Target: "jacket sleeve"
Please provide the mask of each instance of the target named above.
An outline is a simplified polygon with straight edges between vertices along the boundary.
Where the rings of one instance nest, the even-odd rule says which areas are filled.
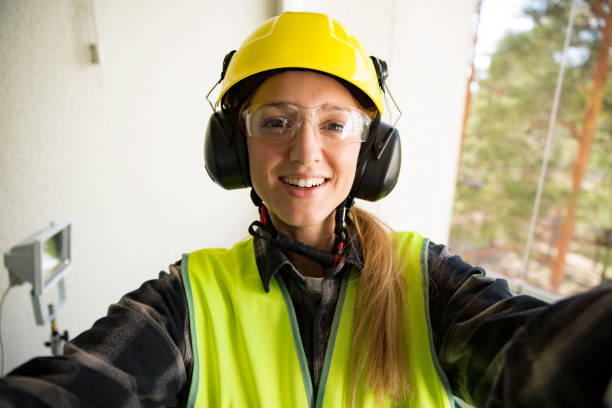
[[[447,376],[454,394],[476,407],[612,407],[612,286],[600,287],[551,305],[529,296],[512,296],[505,280],[487,278],[483,269],[471,266],[457,256],[450,256],[442,245],[431,245],[429,249],[429,305],[434,344],[441,367]]]
[[[92,328],[84,332],[64,346],[64,356],[34,358],[13,371],[0,382],[0,407],[148,407],[184,405],[187,397],[192,359],[186,303],[180,276],[175,272],[169,274],[162,272],[158,279],[146,282],[138,289],[122,297],[118,303],[110,306],[107,315],[95,322]]]

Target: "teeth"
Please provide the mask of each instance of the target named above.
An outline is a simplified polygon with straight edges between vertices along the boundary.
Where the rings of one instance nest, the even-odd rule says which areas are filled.
[[[284,183],[303,188],[309,188],[315,186],[321,185],[325,182],[325,178],[319,177],[309,178],[307,179],[303,178],[283,177],[282,180]]]

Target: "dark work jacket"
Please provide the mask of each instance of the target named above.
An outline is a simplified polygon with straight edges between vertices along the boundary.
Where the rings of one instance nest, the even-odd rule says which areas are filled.
[[[450,256],[442,245],[430,245],[428,257],[430,319],[437,356],[455,394],[475,406],[498,407],[612,407],[612,286],[601,287],[551,305],[527,296],[511,296],[505,280],[487,278],[483,270],[465,263],[459,256]],[[109,308],[108,314],[65,346],[63,356],[35,358],[18,367],[0,382],[0,407],[142,407],[185,406],[189,390],[193,364],[186,299],[180,274],[180,264],[173,264],[169,273],[161,272],[158,279],[146,282],[138,289],[127,294]],[[335,281],[341,277],[348,265],[361,266],[360,249],[347,250],[343,264],[330,274],[319,291],[313,290],[280,251],[255,239],[257,265],[264,285],[277,273],[285,274],[295,308],[311,372],[318,374],[337,294]]]

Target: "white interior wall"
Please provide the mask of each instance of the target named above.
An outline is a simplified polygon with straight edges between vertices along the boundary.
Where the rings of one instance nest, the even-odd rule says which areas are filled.
[[[179,258],[181,253],[208,246],[226,246],[247,235],[246,227],[257,216],[245,190],[223,192],[204,174],[202,158],[203,131],[211,110],[202,98],[219,76],[222,58],[265,18],[273,14],[280,3],[293,10],[304,6],[293,2],[239,0],[232,3],[231,13],[218,2],[193,0],[124,2],[119,0],[94,1],[102,64],[90,64],[87,46],[92,36],[87,0],[24,1],[0,3],[0,192],[0,251],[5,252],[21,240],[54,220],[73,219],[75,264],[66,279],[68,301],[59,318],[59,326],[74,335],[90,326],[119,297]],[[473,0],[430,3],[384,0],[380,2],[333,0],[308,2],[310,9],[329,12],[352,28],[371,53],[390,61],[390,86],[405,115],[399,124],[403,146],[403,165],[399,184],[387,199],[367,206],[398,230],[418,230],[438,241],[445,241],[449,227],[466,79],[471,43],[471,16]],[[35,355],[48,353],[43,344],[50,328],[35,326],[29,299],[29,284],[10,291],[3,311],[2,330],[6,351],[7,370]],[[0,274],[0,290],[9,283],[6,272]]]
[[[186,0],[176,1],[94,1],[102,64],[93,66],[89,61],[90,25],[87,0],[54,1],[23,0],[0,2],[0,192],[0,250],[4,253],[22,239],[54,220],[73,219],[75,264],[66,279],[68,302],[59,316],[59,326],[74,335],[90,326],[119,297],[180,258],[181,254],[204,246],[226,246],[247,235],[246,226],[256,215],[245,190],[224,192],[205,174],[202,157],[204,129],[211,111],[203,96],[219,77],[224,54],[239,44],[257,24],[273,14],[271,1],[236,0],[231,13],[217,1]],[[43,345],[49,334],[49,327],[35,327],[27,284],[10,291],[3,311],[2,332],[6,347],[7,369],[35,355],[49,352]],[[9,284],[7,271],[0,274],[0,289]]]

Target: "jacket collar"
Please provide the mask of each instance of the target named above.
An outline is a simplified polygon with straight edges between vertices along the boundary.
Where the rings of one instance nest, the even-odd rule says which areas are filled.
[[[304,283],[306,278],[298,272],[290,261],[282,251],[265,240],[254,236],[253,241],[256,264],[259,272],[262,283],[267,294],[270,290],[270,282],[282,268],[287,268],[293,273]],[[335,275],[341,271],[345,265],[354,266],[356,270],[360,273],[363,265],[360,243],[350,239],[346,241],[344,256],[335,269],[328,275]],[[352,233],[348,235],[354,236]]]

